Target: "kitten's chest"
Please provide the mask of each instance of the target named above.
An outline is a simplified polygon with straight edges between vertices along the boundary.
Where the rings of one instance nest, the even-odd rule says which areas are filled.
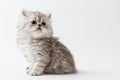
[[[33,42],[29,39],[22,38],[18,40],[18,46],[21,51],[23,52],[21,53],[27,54],[25,53],[30,54],[32,55],[34,52],[34,56],[37,52],[41,52],[43,48],[42,43],[43,42]]]
[[[18,36],[17,39],[17,46],[22,53],[26,51],[29,47],[29,39],[24,38],[26,37]]]

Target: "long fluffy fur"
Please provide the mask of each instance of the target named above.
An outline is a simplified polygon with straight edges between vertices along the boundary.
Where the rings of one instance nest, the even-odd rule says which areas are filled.
[[[23,28],[18,28],[21,30],[18,30],[17,38],[17,42],[18,46],[26,59],[30,65],[27,68],[27,73],[31,75],[36,76],[43,74],[59,74],[74,73],[76,72],[75,67],[74,61],[72,56],[70,52],[67,47],[65,47],[61,42],[60,43],[58,39],[52,36],[46,37],[47,36],[43,37],[43,36],[39,38],[37,38],[31,37],[31,34]],[[24,23],[23,25],[19,26],[22,27],[26,27]]]

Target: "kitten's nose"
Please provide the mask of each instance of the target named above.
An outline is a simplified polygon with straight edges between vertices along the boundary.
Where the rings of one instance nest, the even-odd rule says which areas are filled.
[[[41,24],[38,24],[39,27],[41,27]]]

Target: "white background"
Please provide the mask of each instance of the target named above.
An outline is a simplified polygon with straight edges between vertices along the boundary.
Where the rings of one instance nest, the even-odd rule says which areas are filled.
[[[0,3],[0,80],[120,80],[120,0],[1,0]],[[28,75],[25,73],[25,69],[26,63],[23,57],[18,51],[16,48],[16,28],[19,16],[22,10],[23,9],[29,10],[40,11],[46,13],[52,13],[52,22],[54,31],[54,35],[60,38],[60,42],[61,40],[71,51],[74,56],[75,61],[77,70],[78,70],[78,73],[69,75],[44,75],[37,77],[32,77]]]

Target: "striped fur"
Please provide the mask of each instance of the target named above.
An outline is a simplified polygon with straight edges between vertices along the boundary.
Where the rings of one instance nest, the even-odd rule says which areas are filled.
[[[38,76],[42,74],[60,74],[75,73],[76,69],[75,71],[75,66],[73,58],[70,52],[67,47],[66,47],[56,38],[52,36],[52,33],[54,32],[47,32],[49,33],[44,35],[46,35],[51,34],[51,35],[47,36],[43,36],[43,34],[41,38],[41,36],[35,37],[31,36],[32,32],[31,34],[30,30],[26,30],[29,28],[26,28],[27,27],[29,27],[25,25],[30,23],[25,22],[27,23],[22,22],[24,23],[22,25],[18,25],[20,30],[18,30],[17,39],[17,43],[19,48],[28,62],[29,64],[29,66],[27,68],[27,73],[33,76]],[[51,31],[48,29],[51,29],[52,30],[50,25],[48,25],[45,29],[47,30],[45,31]],[[39,13],[39,17],[41,13],[37,12],[35,12],[31,14],[35,15],[33,14],[38,13]],[[41,34],[47,33],[43,31],[41,31],[42,32]],[[21,27],[25,27],[25,28],[22,28],[21,30]],[[30,11],[29,14],[31,13]]]

